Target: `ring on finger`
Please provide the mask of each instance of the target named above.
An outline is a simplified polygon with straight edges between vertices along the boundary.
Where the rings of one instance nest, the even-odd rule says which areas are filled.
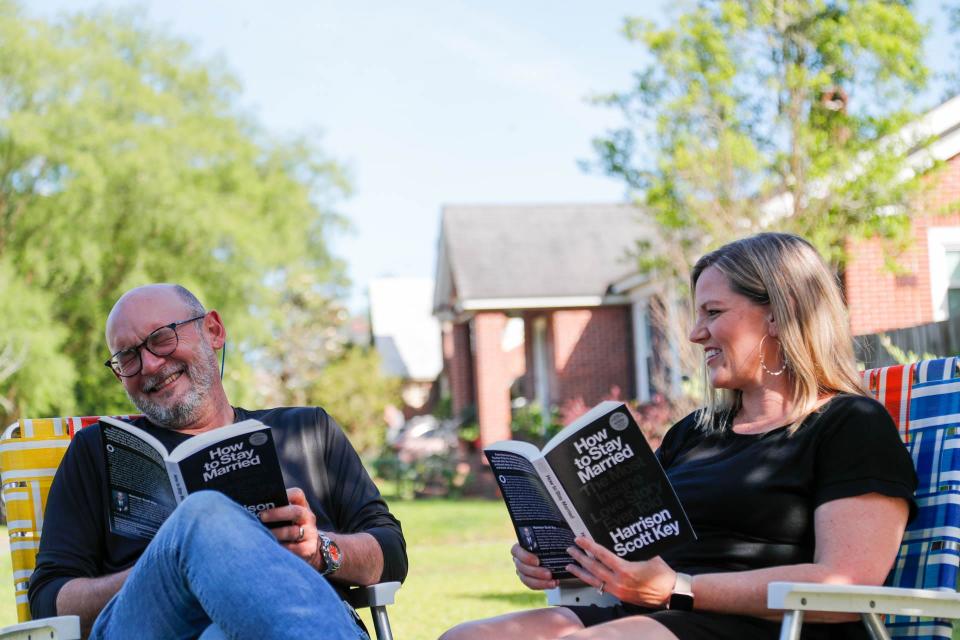
[[[298,543],[302,541],[304,537],[305,532],[304,527],[305,526],[301,525],[299,527],[299,532],[297,537],[294,541]]]
[[[597,588],[597,590],[598,594],[603,595],[605,587],[605,581],[601,581],[600,585]]]

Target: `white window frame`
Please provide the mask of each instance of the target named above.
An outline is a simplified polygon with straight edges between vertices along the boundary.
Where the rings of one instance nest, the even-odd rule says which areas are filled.
[[[960,227],[929,227],[927,231],[928,250],[931,297],[934,321],[942,321],[949,318],[948,304],[949,276],[947,273],[946,254],[951,251],[960,251]]]
[[[535,401],[539,403],[544,416],[549,416],[551,399],[550,378],[550,361],[547,340],[547,316],[538,316],[533,319],[532,327],[533,341],[532,352],[534,371]]]
[[[634,361],[637,401],[641,403],[645,403],[651,401],[650,388],[650,373],[648,369],[648,364],[651,348],[648,338],[650,333],[648,306],[649,306],[649,298],[645,297],[633,301],[631,305],[631,315],[634,340]]]

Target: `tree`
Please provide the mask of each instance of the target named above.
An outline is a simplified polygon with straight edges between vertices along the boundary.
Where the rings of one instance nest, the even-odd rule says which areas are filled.
[[[266,405],[273,405],[293,388],[295,404],[322,405],[334,417],[347,433],[353,446],[361,453],[371,453],[382,447],[385,430],[384,409],[390,404],[397,406],[402,404],[401,394],[402,380],[383,375],[379,354],[373,348],[344,341],[342,335],[328,334],[317,338],[336,342],[340,347],[334,354],[328,354],[321,367],[310,364],[309,351],[302,351],[298,360],[304,367],[282,363],[280,375],[270,374],[264,378],[258,388]]]
[[[903,151],[925,141],[901,137],[904,125],[914,118],[910,99],[924,86],[928,75],[921,56],[925,30],[915,19],[908,0],[705,0],[684,7],[664,28],[642,19],[626,19],[625,37],[645,46],[652,58],[629,91],[604,96],[599,101],[622,110],[628,125],[594,141],[602,170],[621,178],[658,226],[664,242],[640,247],[641,268],[677,278],[680,288],[695,259],[707,249],[752,232],[771,228],[796,232],[810,239],[830,262],[842,269],[847,238],[882,237],[894,248],[906,239],[911,201],[922,186],[922,173],[932,167],[907,168]]]
[[[9,372],[0,382],[0,417],[5,421],[22,414],[94,413],[129,409],[120,389],[102,363],[107,357],[102,325],[111,305],[126,288],[153,281],[180,282],[225,316],[230,332],[227,383],[233,399],[241,403],[253,397],[251,358],[283,330],[287,319],[274,310],[279,300],[295,295],[299,280],[289,274],[311,273],[310,286],[321,285],[335,298],[345,284],[342,264],[328,250],[329,235],[343,223],[331,206],[349,187],[340,166],[323,155],[313,140],[273,140],[238,108],[239,84],[222,66],[199,59],[185,42],[149,27],[140,13],[99,11],[47,21],[30,18],[12,0],[0,0],[0,295],[0,306],[6,325],[0,351],[0,369]]]
[[[946,84],[946,96],[951,97],[960,93],[960,67],[954,63],[953,68],[948,70],[944,73]],[[948,29],[951,34],[955,34],[960,33],[960,4],[944,4],[943,8],[946,13],[946,17],[948,21]],[[960,42],[955,42],[953,46],[953,60],[957,60],[957,54],[960,53]]]

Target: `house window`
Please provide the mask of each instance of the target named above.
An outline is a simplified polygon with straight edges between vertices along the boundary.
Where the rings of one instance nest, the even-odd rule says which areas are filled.
[[[535,400],[543,410],[543,416],[549,416],[550,399],[550,368],[547,338],[547,317],[540,316],[533,319],[533,358],[534,372]]]
[[[637,401],[642,402],[648,402],[651,398],[651,383],[650,372],[652,371],[653,359],[652,340],[647,298],[632,304],[632,317],[634,341],[634,359]]]
[[[948,277],[947,304],[948,317],[953,318],[960,318],[960,250],[952,250],[946,252],[946,269]]]
[[[930,273],[930,281],[934,321],[944,321],[949,317],[960,317],[960,227],[932,227],[927,230]]]

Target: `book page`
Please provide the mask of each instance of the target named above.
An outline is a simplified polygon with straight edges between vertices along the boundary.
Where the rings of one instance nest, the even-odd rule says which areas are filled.
[[[573,544],[574,535],[551,498],[532,463],[524,456],[499,443],[484,450],[508,510],[520,545],[538,557],[541,565],[551,570],[553,578],[571,578],[571,574],[564,567],[574,561],[565,550]],[[514,443],[528,446],[536,452],[535,447],[526,443]]]
[[[172,491],[161,453],[143,439],[140,434],[150,436],[140,429],[127,424],[118,425],[115,419],[100,419],[100,429],[110,495],[109,506],[109,527],[114,534],[130,537],[151,539],[159,527],[173,511],[177,503]]]

